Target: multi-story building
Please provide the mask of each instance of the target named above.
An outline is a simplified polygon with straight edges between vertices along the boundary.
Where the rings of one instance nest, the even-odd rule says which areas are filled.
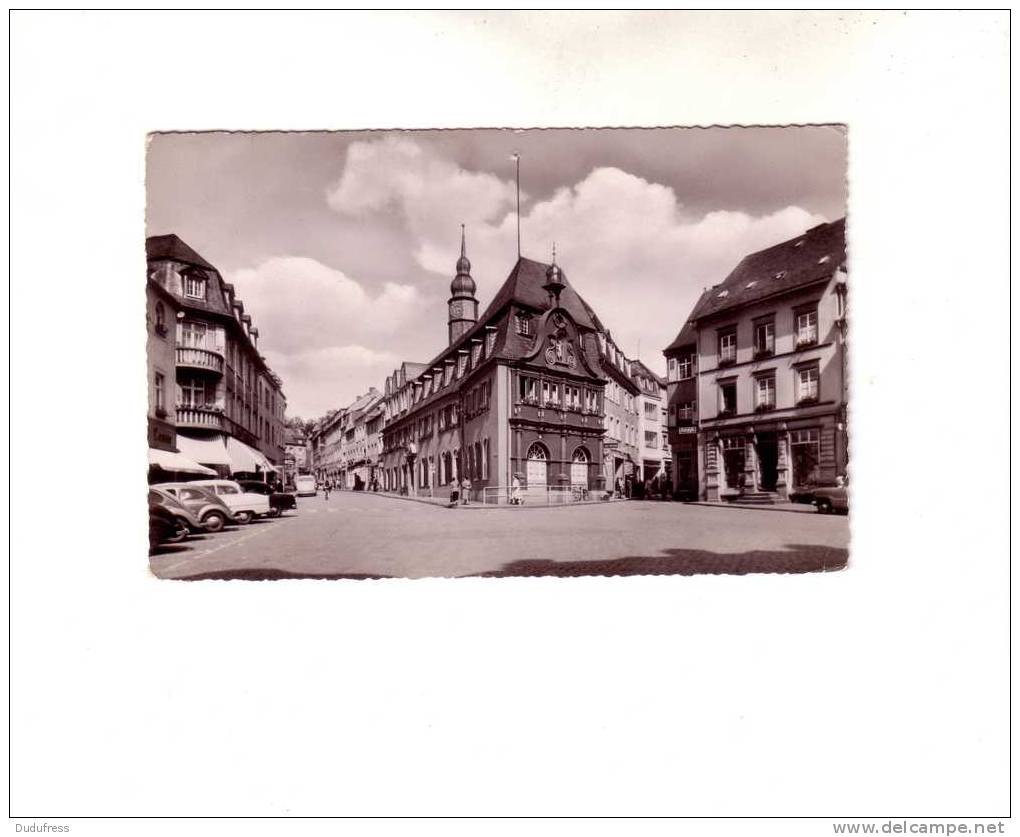
[[[664,352],[667,360],[667,435],[672,461],[672,481],[674,498],[681,500],[695,500],[699,498],[699,483],[697,391],[697,331],[689,320],[673,342]]]
[[[847,474],[846,280],[845,225],[842,220],[813,227],[802,235],[745,257],[725,281],[704,292],[674,343],[665,350],[668,364],[670,437],[679,487],[682,459],[691,456],[685,415],[693,399],[696,416],[698,495],[708,500],[729,499],[745,494],[785,497],[793,490],[833,482]],[[692,399],[690,380],[697,387]]]
[[[366,445],[368,453],[369,469],[368,485],[371,490],[378,490],[382,483],[382,460],[383,438],[382,432],[385,421],[385,409],[384,402],[381,397],[373,408],[367,412],[364,420],[366,436]]]
[[[148,441],[150,449],[176,453],[176,424],[172,401],[176,375],[176,326],[178,306],[176,298],[150,276],[146,284],[146,304],[148,388]]]
[[[303,434],[294,430],[289,430],[285,432],[284,453],[284,481],[287,486],[293,485],[296,476],[308,473],[307,440]]]
[[[328,412],[318,423],[310,435],[311,470],[320,481],[338,482],[342,467],[341,446],[344,433],[346,429],[344,422],[346,415],[345,410],[339,409]]]
[[[367,423],[368,417],[378,406],[383,397],[373,386],[365,395],[361,396],[344,410],[344,418],[342,422],[343,433],[340,443],[340,453],[341,467],[339,477],[341,487],[351,489],[356,487],[367,488],[373,476],[374,463],[370,448]]]
[[[515,478],[524,491],[544,492],[552,488],[601,489],[604,381],[601,376],[597,326],[593,314],[555,263],[547,265],[521,257],[481,317],[463,241],[448,305],[448,345],[425,365],[405,364],[387,379],[384,393],[385,421],[383,429],[382,480],[384,489],[415,494],[442,494],[467,477],[471,482],[471,498],[486,501],[504,501]]]
[[[604,419],[605,426],[603,472],[608,488],[629,495],[632,482],[640,477],[639,426],[638,398],[640,389],[632,377],[632,363],[614,342],[609,332],[598,323],[600,330],[597,335],[600,370],[602,377],[606,379]]]
[[[638,389],[636,400],[638,419],[638,461],[640,465],[640,479],[648,483],[657,478],[663,480],[669,477],[671,469],[666,426],[665,384],[660,377],[639,360],[633,360],[631,364],[631,376]]]
[[[280,382],[258,350],[259,333],[231,284],[225,283],[217,270],[176,235],[151,236],[146,242],[149,280],[177,303],[176,322],[165,327],[175,331],[174,366],[176,445],[183,454],[223,475],[262,477],[282,470],[286,403]]]

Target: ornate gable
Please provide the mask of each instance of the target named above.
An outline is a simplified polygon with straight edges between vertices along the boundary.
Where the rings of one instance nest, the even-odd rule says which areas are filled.
[[[551,370],[574,375],[599,378],[598,373],[589,366],[583,345],[582,337],[574,320],[564,308],[554,308],[543,315],[538,324],[534,350],[521,359],[531,365],[543,366]]]

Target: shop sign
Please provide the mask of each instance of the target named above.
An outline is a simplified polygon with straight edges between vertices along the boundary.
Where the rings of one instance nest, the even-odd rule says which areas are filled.
[[[161,449],[169,451],[175,451],[175,433],[171,425],[160,422],[150,418],[148,426],[149,434],[149,447],[157,449]]]
[[[681,434],[694,434],[697,432],[697,428],[693,426],[681,426],[677,428],[677,432]]]

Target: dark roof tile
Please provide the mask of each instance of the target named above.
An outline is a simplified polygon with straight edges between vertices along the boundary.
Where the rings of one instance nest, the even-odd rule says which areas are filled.
[[[826,279],[845,263],[845,218],[834,222],[819,225],[798,236],[745,257],[721,284],[715,286],[704,293],[692,312],[689,320],[700,319],[722,313],[777,294],[793,290]]]

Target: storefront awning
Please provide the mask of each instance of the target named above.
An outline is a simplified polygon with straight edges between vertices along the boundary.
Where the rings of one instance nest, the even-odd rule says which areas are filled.
[[[176,439],[178,448],[183,454],[197,462],[207,465],[232,465],[221,435],[208,438],[195,438],[186,436],[178,432]]]
[[[192,474],[211,475],[215,476],[216,472],[212,469],[202,466],[182,453],[150,448],[149,453],[149,464],[170,472],[188,473]]]
[[[233,437],[227,437],[226,450],[230,460],[229,464],[233,472],[253,473],[257,471],[265,472],[277,470],[261,452]]]

